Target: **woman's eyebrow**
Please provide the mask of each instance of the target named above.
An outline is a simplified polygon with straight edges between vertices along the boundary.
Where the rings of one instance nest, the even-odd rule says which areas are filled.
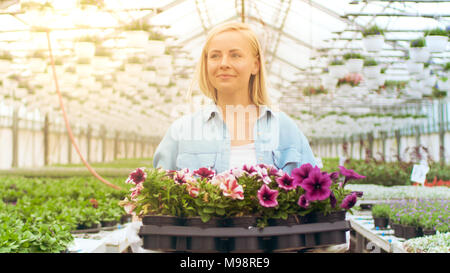
[[[208,53],[219,52],[221,52],[221,50],[216,49],[212,49],[208,51]],[[228,51],[231,52],[242,51],[242,50],[238,48],[235,48]]]

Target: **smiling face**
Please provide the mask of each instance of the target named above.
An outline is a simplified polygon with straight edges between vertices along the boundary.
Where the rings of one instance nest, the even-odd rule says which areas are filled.
[[[208,80],[217,91],[219,96],[223,95],[244,96],[248,97],[249,91],[249,83],[251,75],[256,75],[259,70],[259,62],[253,51],[247,38],[241,33],[237,31],[226,31],[216,35],[211,39],[207,50],[206,63]]]

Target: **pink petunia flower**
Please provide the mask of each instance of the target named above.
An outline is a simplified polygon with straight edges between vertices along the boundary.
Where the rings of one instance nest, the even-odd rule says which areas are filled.
[[[130,173],[128,179],[124,182],[127,183],[131,183],[138,184],[144,182],[147,177],[147,173],[145,171],[145,167],[140,167],[142,168],[138,168],[134,171]]]
[[[213,179],[209,182],[214,185],[219,186],[224,183],[228,180],[235,180],[235,176],[234,175],[229,173],[230,172],[223,172],[213,177]]]
[[[257,194],[259,201],[260,205],[264,207],[274,207],[278,206],[277,197],[279,193],[277,190],[272,190],[265,184],[263,184],[261,188],[258,190]]]
[[[243,191],[243,187],[237,183],[237,181],[233,176],[233,179],[228,179],[224,181],[224,182],[220,184],[220,188],[223,192],[223,195],[235,199],[243,200],[244,198]]]
[[[242,176],[246,173],[243,169],[242,171],[242,168],[234,168],[230,170],[230,174],[234,175],[236,178],[240,178]]]
[[[137,197],[141,192],[143,188],[144,188],[142,183],[140,183],[135,186],[135,187],[130,189],[131,192],[132,190],[131,196],[130,196],[132,201],[133,200],[135,201]]]

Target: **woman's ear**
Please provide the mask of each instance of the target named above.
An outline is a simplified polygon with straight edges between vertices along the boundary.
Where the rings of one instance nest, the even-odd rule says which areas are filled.
[[[260,64],[258,56],[256,59],[255,57],[254,66],[254,67],[251,74],[253,75],[257,75],[259,71],[260,67]]]

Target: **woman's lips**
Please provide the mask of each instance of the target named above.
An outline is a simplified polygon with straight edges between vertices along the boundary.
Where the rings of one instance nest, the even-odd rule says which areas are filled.
[[[223,79],[227,79],[229,78],[236,77],[234,75],[224,74],[220,74],[216,77]]]

